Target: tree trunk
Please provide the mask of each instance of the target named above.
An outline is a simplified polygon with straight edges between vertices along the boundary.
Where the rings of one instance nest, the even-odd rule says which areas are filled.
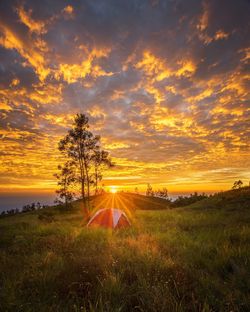
[[[86,207],[88,214],[89,212],[89,203],[90,189],[90,185],[89,176],[88,169],[85,157],[84,160],[84,168],[86,176],[87,188],[87,207]]]
[[[88,212],[90,209],[90,184],[88,171],[86,171],[87,185],[87,200]]]
[[[85,185],[84,181],[85,182],[83,178],[81,178],[81,189],[82,199],[86,198],[85,197],[85,186],[84,183]]]
[[[95,194],[97,195],[98,181],[98,177],[97,170],[95,167]]]
[[[79,156],[80,173],[81,181],[81,192],[84,209],[85,214],[88,215],[88,207],[86,203],[85,190],[85,177],[84,166],[81,159],[80,158]]]
[[[90,195],[90,185],[89,176],[87,172],[87,196],[89,199]]]

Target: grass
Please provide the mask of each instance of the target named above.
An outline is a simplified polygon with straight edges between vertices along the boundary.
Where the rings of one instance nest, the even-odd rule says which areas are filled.
[[[250,311],[250,216],[249,189],[242,196],[242,192],[223,193],[224,208],[218,198],[213,197],[183,208],[169,209],[163,200],[128,194],[106,195],[92,199],[91,205],[96,209],[111,206],[121,208],[129,213],[133,223],[131,228],[111,232],[100,229],[87,229],[83,218],[81,203],[77,201],[71,211],[60,210],[56,207],[30,213],[17,215],[0,219],[0,311],[204,311]]]

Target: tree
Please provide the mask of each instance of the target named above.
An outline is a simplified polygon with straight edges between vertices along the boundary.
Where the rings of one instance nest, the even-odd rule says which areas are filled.
[[[73,200],[74,194],[71,190],[70,192],[70,187],[75,180],[75,176],[73,170],[72,171],[72,166],[70,162],[66,162],[64,166],[57,166],[60,171],[59,173],[55,174],[55,176],[58,180],[58,184],[59,188],[56,192],[58,194],[58,198],[55,201],[56,203],[61,204],[65,204],[66,208],[70,207],[69,206],[69,203]]]
[[[67,158],[71,160],[71,164],[77,168],[78,176],[78,180],[81,186],[81,195],[83,199],[85,199],[86,193],[85,186],[87,186],[87,197],[89,197],[90,191],[90,173],[89,175],[90,168],[90,164],[92,157],[94,148],[98,146],[100,140],[100,136],[95,136],[88,130],[89,128],[88,118],[83,114],[77,114],[74,120],[73,129],[69,130],[67,135],[59,142],[59,149]]]
[[[152,187],[151,184],[148,183],[147,185],[146,196],[154,196],[154,192]]]
[[[241,180],[237,180],[239,181],[235,181],[233,185],[232,189],[240,189],[242,187],[243,183]]]
[[[92,181],[94,185],[95,190],[95,194],[99,193],[98,192],[98,182],[102,180],[102,171],[104,168],[105,167],[111,167],[115,165],[112,162],[108,152],[100,149],[100,146],[96,146],[96,147],[92,156],[92,160],[94,169],[94,173],[92,175],[93,179]]]
[[[25,212],[23,213],[31,211],[31,207],[28,203],[27,205],[24,205],[22,209],[22,212]]]
[[[89,119],[83,114],[77,114],[74,119],[73,127],[69,130],[67,134],[59,143],[59,149],[70,165],[70,169],[73,173],[74,171],[75,183],[80,184],[80,191],[86,213],[88,213],[89,207],[89,203],[90,189],[91,185],[94,185],[96,193],[98,188],[98,183],[102,178],[101,172],[106,165],[111,166],[111,161],[108,152],[101,150],[100,141],[100,136],[94,135],[89,129]]]
[[[163,188],[158,190],[156,193],[157,196],[167,199],[168,197],[168,191],[166,187]]]
[[[199,195],[198,194],[197,192],[194,192],[194,194],[190,194],[189,196],[178,196],[171,204],[172,207],[178,207],[187,206],[192,204],[198,201],[208,198],[208,196],[204,193],[203,193]]]

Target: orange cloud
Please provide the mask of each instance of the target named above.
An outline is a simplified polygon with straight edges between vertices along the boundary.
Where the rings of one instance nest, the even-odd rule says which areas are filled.
[[[171,74],[171,70],[167,67],[166,62],[158,58],[148,51],[143,52],[143,56],[142,60],[138,62],[135,66],[136,68],[141,69],[145,72],[146,75],[150,77],[153,76],[153,80],[160,81],[170,76]]]
[[[63,10],[63,12],[68,13],[66,14],[72,15],[74,11],[74,8],[70,5],[66,6]]]
[[[93,65],[94,61],[100,58],[109,56],[108,55],[110,50],[108,49],[93,49],[87,56],[85,60],[78,64],[61,64],[60,63],[59,68],[55,73],[55,78],[60,80],[61,76],[65,81],[69,83],[73,83],[77,81],[78,79],[82,79],[86,77],[87,75],[91,75],[96,78],[96,77],[103,76],[109,76],[113,74],[112,72],[108,73],[103,70],[99,65]]]
[[[196,69],[196,65],[190,60],[183,60],[178,63],[180,66],[180,67],[176,72],[176,76],[182,76],[189,77],[193,75],[195,73]]]
[[[14,49],[18,51],[29,63],[35,70],[39,76],[41,81],[42,81],[47,77],[50,72],[50,69],[46,67],[46,63],[44,58],[42,54],[33,45],[23,41],[16,33],[6,26],[0,24],[0,30],[3,34],[0,38],[0,45],[7,49]]]
[[[40,34],[46,33],[46,26],[44,22],[42,21],[37,21],[32,18],[32,10],[30,9],[29,11],[25,11],[23,7],[22,6],[18,8],[17,11],[20,21],[24,24],[29,28],[30,32],[34,32]]]

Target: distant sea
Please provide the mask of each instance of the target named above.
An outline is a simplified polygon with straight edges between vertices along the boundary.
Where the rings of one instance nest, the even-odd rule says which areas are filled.
[[[0,212],[18,208],[20,211],[24,205],[30,204],[34,202],[36,203],[39,202],[43,205],[52,205],[54,202],[56,195],[55,193],[45,193],[47,194],[41,193],[34,193],[30,194],[24,193],[26,194],[18,193],[0,193]]]

